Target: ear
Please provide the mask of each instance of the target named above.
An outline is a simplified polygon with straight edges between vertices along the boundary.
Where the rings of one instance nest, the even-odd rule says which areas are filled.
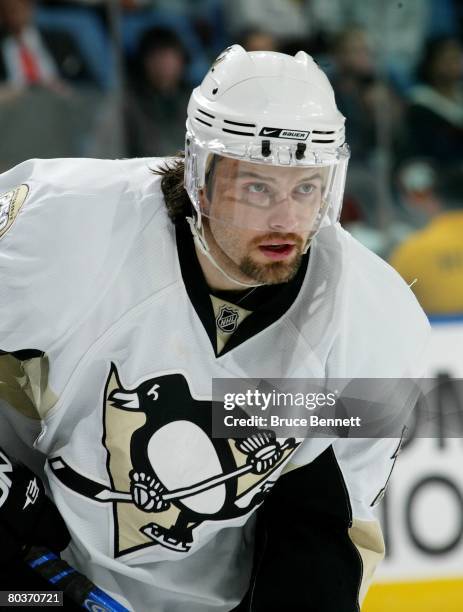
[[[200,205],[200,209],[201,213],[207,213],[209,210],[210,206],[210,202],[207,195],[207,191],[206,187],[202,187],[202,188],[198,190],[198,196]]]

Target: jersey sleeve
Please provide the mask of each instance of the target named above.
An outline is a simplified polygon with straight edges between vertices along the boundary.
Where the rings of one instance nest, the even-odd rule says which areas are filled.
[[[352,516],[349,531],[349,536],[362,561],[362,575],[359,590],[359,602],[362,602],[372,581],[375,570],[384,557],[385,547],[380,524],[376,512],[376,507],[383,497],[393,470],[401,445],[401,439],[393,438],[386,438],[374,439],[369,438],[347,439],[336,439],[333,445],[334,455],[341,471],[350,503]]]
[[[55,193],[52,185],[45,185],[36,180],[32,173],[28,176],[26,163],[23,175],[17,177],[21,181],[12,191],[27,190],[27,194],[20,209],[15,210],[9,226],[0,239],[0,349],[9,352],[30,349],[46,352],[53,343],[67,332],[77,317],[85,294],[85,280],[89,273],[84,263],[86,250],[91,249],[92,229],[79,219],[74,195],[59,191]],[[85,215],[88,202],[86,197],[86,203],[81,206],[80,214]],[[71,229],[73,225],[75,229],[74,235]],[[91,242],[84,241],[84,237]]]
[[[84,248],[81,231],[82,223],[76,223],[76,210],[72,195],[55,187],[48,180],[42,181],[36,177],[36,163],[32,160],[20,165],[0,177],[3,227],[0,233],[0,350],[10,352],[32,349],[46,351],[69,326],[81,302],[79,295],[82,285],[83,267],[79,266],[78,256]],[[75,236],[70,230],[73,224],[75,228]]]
[[[144,198],[153,197],[144,193],[139,185],[150,185],[150,169],[139,160],[70,160],[29,160],[0,176],[0,191],[2,195],[0,209],[0,349],[7,352],[30,349],[46,352],[57,342],[66,338],[97,306],[112,282],[117,279],[117,274],[129,250],[137,240],[144,213],[149,207],[143,205]]]
[[[347,319],[350,323],[344,337],[344,341],[339,343],[337,357],[344,365],[344,370],[346,378],[379,379],[377,388],[388,410],[390,421],[399,415],[401,426],[395,428],[394,435],[399,436],[419,394],[413,382],[422,376],[430,337],[430,326],[427,318],[413,293],[399,274],[386,263],[375,256],[365,257],[365,248],[350,241],[351,253],[355,267],[350,276],[351,283],[348,289],[350,296],[346,306]],[[375,570],[385,553],[385,546],[375,508],[384,495],[401,447],[402,439],[398,437],[373,438],[339,438],[333,444],[334,454],[343,476],[351,506],[352,522],[348,534],[362,561],[362,577],[359,594],[359,602],[363,600],[371,583]],[[355,345],[357,359],[350,358]]]
[[[38,473],[42,473],[43,467],[43,456],[37,451],[33,450],[33,444],[41,432],[40,407],[44,405],[44,398],[49,392],[47,388],[48,363],[45,356],[32,357],[28,354],[2,354],[0,358],[0,446],[12,457],[23,462]]]

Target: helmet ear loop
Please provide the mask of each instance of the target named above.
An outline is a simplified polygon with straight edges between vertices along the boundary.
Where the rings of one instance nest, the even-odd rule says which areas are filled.
[[[303,251],[303,256],[307,253],[311,245],[312,241],[318,233],[320,229],[323,220],[328,210],[330,203],[328,198],[323,197],[321,206],[317,217],[318,217],[316,224],[316,229],[310,232],[309,236],[307,239],[305,247]]]
[[[204,187],[198,188],[198,206],[199,207],[195,208],[196,226],[198,230],[202,230],[203,228],[203,219],[202,210],[203,206],[202,204],[203,192],[204,188],[202,188]]]
[[[215,166],[217,162],[217,156],[213,155],[210,159],[210,163],[205,176],[203,183],[200,187],[197,187],[197,202],[198,206],[196,207],[194,212],[196,233],[195,233],[199,241],[204,252],[209,252],[209,247],[205,236],[202,210],[209,207],[204,206],[205,199],[210,200],[211,193],[212,191]],[[208,216],[205,212],[203,216]]]
[[[205,193],[205,187],[198,188],[198,208],[194,210],[192,222],[194,225],[194,234],[198,241],[201,249],[204,253],[209,252],[209,247],[206,239],[202,213],[203,207],[204,198],[208,196]]]

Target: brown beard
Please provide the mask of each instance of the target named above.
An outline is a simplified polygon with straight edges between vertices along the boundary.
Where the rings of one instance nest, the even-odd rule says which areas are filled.
[[[255,280],[259,283],[266,284],[278,284],[291,281],[297,273],[300,267],[306,242],[301,236],[291,232],[284,234],[280,232],[270,232],[256,237],[247,244],[245,248],[249,252],[259,247],[262,242],[270,242],[274,239],[281,240],[286,240],[290,243],[294,244],[296,251],[291,261],[274,261],[266,263],[258,263],[249,255],[245,256],[238,262],[229,256],[220,241],[216,239],[207,217],[204,220],[204,228],[207,230],[206,237],[214,247],[211,251],[213,254],[216,248],[219,251],[214,255],[226,258],[230,265],[236,268],[246,277]],[[233,271],[233,275],[237,274]]]
[[[248,255],[243,258],[239,265],[240,271],[249,277],[259,282],[267,284],[277,284],[291,281],[295,276],[302,262],[303,241],[299,235],[293,233],[283,234],[274,232],[270,232],[253,240],[250,244],[251,248],[256,248],[263,242],[270,242],[274,239],[285,239],[295,244],[296,251],[296,255],[290,262],[280,261],[265,263],[257,263]]]
[[[294,278],[301,264],[303,254],[299,251],[293,260],[289,263],[282,261],[273,262],[265,264],[256,263],[251,257],[247,256],[240,262],[239,268],[242,273],[251,278],[259,282],[267,284],[277,284],[290,281]]]

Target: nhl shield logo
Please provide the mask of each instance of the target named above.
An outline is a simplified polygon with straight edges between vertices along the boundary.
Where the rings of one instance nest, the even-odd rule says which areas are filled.
[[[224,333],[232,333],[237,329],[239,315],[238,311],[224,305],[220,309],[219,315],[216,320],[217,327]]]

